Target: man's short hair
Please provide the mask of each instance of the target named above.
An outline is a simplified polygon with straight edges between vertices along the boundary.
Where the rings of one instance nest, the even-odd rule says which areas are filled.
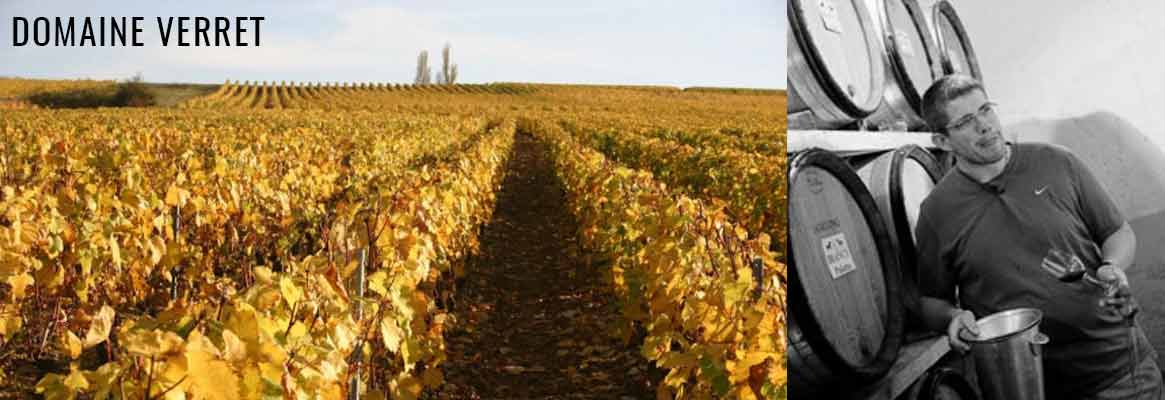
[[[950,121],[944,112],[945,105],[955,99],[976,90],[986,93],[981,83],[971,76],[959,74],[950,74],[942,77],[937,80],[928,88],[923,97],[921,110],[923,118],[932,131],[943,134],[947,133],[945,127]]]

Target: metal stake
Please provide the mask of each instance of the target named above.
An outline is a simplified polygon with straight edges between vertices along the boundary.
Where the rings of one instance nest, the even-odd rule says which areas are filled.
[[[360,249],[359,262],[355,277],[356,304],[356,322],[361,321],[363,316],[363,304],[362,299],[364,295],[365,277],[365,273],[367,258],[367,248]],[[358,342],[351,359],[356,367],[356,373],[352,375],[349,387],[348,400],[359,400],[360,395],[359,390],[360,374],[362,358],[362,342]]]

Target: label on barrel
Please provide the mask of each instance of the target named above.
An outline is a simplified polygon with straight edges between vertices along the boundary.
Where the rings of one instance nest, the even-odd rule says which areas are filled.
[[[899,29],[895,29],[895,43],[897,46],[901,55],[907,58],[914,58],[915,53],[912,42],[907,33]]]
[[[840,20],[837,7],[833,0],[817,0],[818,8],[821,15],[824,27],[827,30],[835,33],[842,34],[843,32],[843,26]]]
[[[833,218],[817,223],[814,227],[814,231],[817,235],[821,235],[828,232],[832,231],[836,231],[840,230],[841,226],[840,222],[837,218]]]
[[[843,233],[838,233],[821,239],[821,241],[829,271],[833,279],[837,279],[846,274],[855,270],[856,266],[844,235]]]
[[[824,182],[817,169],[808,169],[802,174],[810,192],[815,195],[820,194],[824,191]]]

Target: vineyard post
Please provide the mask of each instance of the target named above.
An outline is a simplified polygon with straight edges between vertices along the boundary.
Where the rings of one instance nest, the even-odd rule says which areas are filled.
[[[176,205],[173,209],[173,230],[174,236],[173,240],[180,245],[181,245],[179,233],[180,229],[181,205]],[[180,272],[180,265],[175,265],[171,270],[171,287],[170,293],[171,301],[178,299],[178,275]]]
[[[363,306],[362,299],[364,295],[366,264],[368,251],[367,247],[360,250],[358,269],[356,270],[355,283],[356,287],[355,289],[357,298],[356,303],[356,320],[358,324],[362,320],[363,312]],[[358,342],[353,354],[352,358],[356,367],[356,373],[352,375],[349,388],[348,400],[359,400],[359,386],[362,364],[362,352],[363,342]],[[370,242],[369,246],[373,245]]]
[[[752,269],[754,283],[756,281],[756,288],[754,292],[754,300],[757,300],[761,297],[765,290],[765,275],[763,270],[764,266],[763,260],[759,257],[756,257],[751,260],[750,266]]]

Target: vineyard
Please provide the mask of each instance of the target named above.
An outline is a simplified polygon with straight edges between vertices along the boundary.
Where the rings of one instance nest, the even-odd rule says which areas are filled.
[[[785,398],[785,299],[786,177],[784,93],[766,90],[530,84],[435,85],[227,83],[209,95],[191,98],[174,107],[60,110],[0,107],[0,384],[0,399],[41,395],[50,399],[261,398],[471,398]],[[3,79],[0,93],[22,91],[37,84]]]

